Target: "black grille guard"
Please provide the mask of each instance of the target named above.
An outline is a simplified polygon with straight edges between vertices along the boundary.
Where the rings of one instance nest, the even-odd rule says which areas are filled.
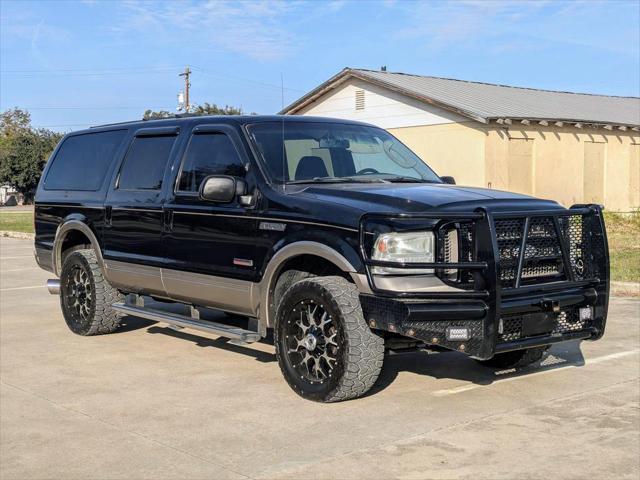
[[[359,244],[369,286],[378,302],[385,300],[405,303],[409,312],[417,302],[455,306],[455,304],[483,304],[484,318],[475,320],[482,322],[482,341],[474,350],[465,352],[480,358],[489,358],[496,352],[505,349],[497,344],[498,323],[502,317],[516,311],[540,309],[544,298],[561,298],[581,299],[594,307],[594,321],[588,333],[567,335],[566,340],[579,337],[596,339],[602,337],[606,320],[609,292],[609,259],[606,233],[601,205],[574,205],[568,209],[504,211],[479,208],[469,214],[453,211],[433,211],[425,213],[367,213],[361,217],[359,227]],[[470,261],[417,263],[395,262],[371,259],[376,234],[391,231],[409,231],[432,229],[437,232],[443,225],[470,221],[473,225],[473,253]],[[441,291],[401,292],[377,288],[371,267],[384,267],[406,270],[406,274],[425,276],[430,274],[411,272],[422,269],[432,269],[436,272],[449,271],[467,272],[473,281],[467,289],[445,289]],[[529,226],[544,219],[549,228],[553,227],[558,244],[557,267],[560,273],[554,277],[546,277],[536,281],[522,278],[526,264],[539,261],[536,257],[527,257]],[[519,237],[513,237],[518,244],[510,259],[515,277],[506,282],[501,260],[506,264],[504,247],[499,246],[496,223],[509,219],[520,219],[523,226]],[[549,344],[565,340],[556,334],[553,338],[521,340],[522,344]],[[578,240],[570,225],[570,218],[580,218],[580,235]],[[588,274],[576,275],[577,249],[580,253],[581,266]],[[389,329],[405,335],[396,325]],[[441,321],[441,316],[434,316],[433,321]],[[510,349],[518,347],[516,342]]]

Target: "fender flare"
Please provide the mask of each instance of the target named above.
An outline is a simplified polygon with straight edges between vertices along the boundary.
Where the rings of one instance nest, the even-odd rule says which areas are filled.
[[[85,235],[89,240],[94,251],[95,251],[98,262],[104,272],[104,262],[100,246],[95,234],[87,224],[77,219],[72,219],[66,221],[59,225],[54,240],[52,254],[52,263],[54,274],[58,276],[60,275],[62,268],[62,246],[67,235],[73,231],[78,231]]]
[[[283,266],[286,261],[297,256],[306,255],[313,255],[324,259],[328,261],[344,272],[348,273],[361,291],[363,279],[363,275],[358,273],[355,266],[350,263],[343,255],[334,249],[324,244],[314,241],[301,240],[287,245],[274,254],[267,266],[264,274],[258,285],[256,302],[257,301],[260,322],[264,329],[275,326],[272,311],[275,306],[270,303],[272,294],[276,281]]]

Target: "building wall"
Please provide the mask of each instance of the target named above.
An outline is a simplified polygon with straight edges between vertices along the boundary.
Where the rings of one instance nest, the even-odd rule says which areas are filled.
[[[466,118],[451,112],[435,107],[405,96],[370,84],[357,79],[350,79],[315,102],[301,110],[298,114],[305,115],[350,119],[370,123],[386,129],[423,125],[451,124],[457,122],[464,122]],[[364,92],[364,108],[356,110],[356,94],[359,90]]]
[[[458,184],[473,186],[486,186],[485,177],[485,133],[481,130],[471,127],[472,122],[388,129],[391,133],[404,143],[423,159],[437,174],[454,176]]]
[[[491,188],[512,190],[558,201],[564,205],[592,202],[603,203],[609,211],[629,211],[640,206],[638,153],[640,136],[637,132],[608,131],[601,129],[579,129],[571,127],[512,126],[505,128],[499,126],[479,127],[486,131],[485,157],[485,180]],[[527,161],[518,156],[517,152],[529,157]],[[522,149],[523,142],[527,145],[525,154]]]
[[[351,79],[302,110],[299,114],[342,118],[367,122],[387,129],[423,158],[438,174],[454,176],[458,184],[514,191],[555,200],[566,206],[590,202],[602,203],[610,211],[629,211],[640,206],[640,136],[639,132],[583,128],[514,124],[509,126],[494,124],[486,125],[356,79]],[[364,91],[364,108],[356,108],[357,91]]]

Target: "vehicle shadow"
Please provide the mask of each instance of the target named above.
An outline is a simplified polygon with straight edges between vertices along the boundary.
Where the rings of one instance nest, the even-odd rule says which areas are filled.
[[[373,388],[366,395],[374,395],[390,386],[401,372],[407,372],[439,379],[447,378],[460,380],[479,385],[488,385],[510,378],[525,376],[539,372],[564,368],[581,366],[585,364],[579,341],[574,341],[553,346],[545,355],[542,360],[524,368],[503,370],[497,369],[483,365],[469,357],[457,352],[447,352],[429,353],[422,351],[387,356],[381,374]]]
[[[164,324],[131,316],[124,316],[121,321],[120,331],[126,332],[138,329],[147,328],[147,333],[154,334],[162,334],[189,341],[200,347],[213,347],[249,356],[261,362],[267,363],[276,361],[275,353],[262,351],[240,344],[235,344],[229,339],[222,337],[212,339],[187,330],[175,329]],[[248,328],[248,318],[240,315],[231,315],[213,310],[203,309],[200,313],[202,319],[246,329]],[[145,301],[148,306],[165,311],[184,315],[188,315],[188,311],[184,305],[157,302],[145,297]],[[269,345],[273,345],[272,333],[270,333],[258,342]]]
[[[266,363],[275,362],[276,358],[275,353],[258,350],[247,346],[230,343],[229,339],[222,337],[214,339],[209,338],[190,333],[186,331],[174,329],[160,324],[149,326],[147,332],[151,334],[162,334],[185,340],[190,341],[199,347],[212,347],[252,357],[261,362]],[[261,343],[273,345],[273,340],[270,334],[256,343]]]
[[[580,347],[581,341],[573,341],[552,346],[542,360],[524,368],[503,370],[488,367],[463,354],[456,352],[444,352],[430,353],[426,351],[418,351],[407,353],[386,355],[383,369],[376,383],[366,396],[374,395],[390,386],[402,371],[437,379],[454,379],[478,385],[489,385],[506,379],[524,376],[540,372],[584,365],[584,359]],[[149,334],[162,334],[189,341],[200,347],[212,347],[252,357],[256,360],[265,363],[276,362],[276,357],[272,350],[264,351],[254,348],[250,345],[233,344],[228,338],[220,337],[213,339],[193,333],[188,330],[177,330],[163,324],[126,315],[121,322],[121,331],[129,331],[146,328]],[[201,318],[247,329],[248,318],[237,315],[229,315],[214,311],[204,311]],[[270,330],[268,336],[257,343],[273,346],[273,336]],[[170,306],[168,310],[173,310],[177,313],[183,313],[178,306]]]

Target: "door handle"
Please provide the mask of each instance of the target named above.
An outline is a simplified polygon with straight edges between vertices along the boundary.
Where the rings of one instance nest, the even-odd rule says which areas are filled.
[[[163,211],[163,231],[166,233],[171,233],[173,230],[173,223],[174,213],[173,209],[166,209],[166,207]]]
[[[105,217],[104,221],[105,223],[105,227],[111,227],[112,225],[112,205],[111,207],[110,205],[105,207]]]

